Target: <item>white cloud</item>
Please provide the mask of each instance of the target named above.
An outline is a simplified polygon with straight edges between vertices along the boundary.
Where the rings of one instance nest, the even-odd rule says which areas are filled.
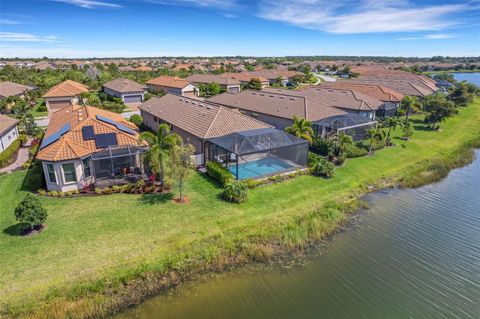
[[[52,42],[58,40],[59,38],[55,36],[50,35],[46,36],[35,35],[27,33],[4,32],[3,32],[0,32],[0,42]]]
[[[20,22],[15,20],[7,19],[0,19],[0,25],[15,25],[20,24]]]
[[[101,7],[108,8],[121,8],[122,6],[118,4],[108,2],[89,0],[50,0],[52,1],[61,2],[70,4],[78,6],[83,8],[92,9]]]
[[[389,0],[385,1],[375,0],[362,0],[361,2],[350,0],[334,3],[330,0],[300,0],[296,1],[284,0],[262,0],[260,7],[260,17],[270,20],[285,22],[297,26],[309,29],[324,31],[332,33],[345,34],[385,32],[407,32],[441,30],[459,23],[447,18],[450,14],[463,12],[473,8],[472,3],[458,4],[451,4],[424,6],[417,6],[406,0]]]
[[[440,33],[442,34],[429,34],[421,36],[415,37],[408,37],[398,38],[397,40],[405,41],[408,40],[438,40],[455,38],[455,35],[445,34]]]
[[[234,7],[237,5],[236,0],[230,0],[232,1],[224,0],[146,0],[147,2],[165,5],[175,5],[188,6],[209,7],[226,9]]]

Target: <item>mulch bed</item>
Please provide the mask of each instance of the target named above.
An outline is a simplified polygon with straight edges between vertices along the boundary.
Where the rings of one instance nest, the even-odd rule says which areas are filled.
[[[191,201],[190,200],[188,197],[184,196],[183,199],[182,203],[180,200],[180,198],[174,198],[172,201],[177,204],[187,204]]]
[[[44,224],[37,226],[33,229],[29,230],[23,230],[21,233],[22,236],[33,236],[38,234],[42,232],[47,226]]]

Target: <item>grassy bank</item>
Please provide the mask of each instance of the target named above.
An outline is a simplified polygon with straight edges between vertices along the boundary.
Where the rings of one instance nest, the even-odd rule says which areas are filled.
[[[480,145],[480,98],[470,107],[461,109],[460,114],[441,125],[441,131],[430,131],[417,117],[415,124],[417,131],[409,142],[394,138],[397,145],[378,152],[373,156],[348,160],[344,166],[338,169],[335,179],[327,180],[311,176],[302,176],[277,184],[257,188],[250,192],[248,202],[238,205],[226,203],[218,199],[221,189],[205,177],[194,174],[187,185],[187,193],[191,201],[188,205],[173,204],[169,195],[131,195],[123,194],[83,198],[40,198],[48,211],[47,229],[38,236],[20,237],[12,212],[24,193],[21,188],[25,172],[18,172],[0,178],[0,314],[8,317],[25,316],[36,318],[100,316],[139,302],[146,296],[153,294],[196,274],[253,261],[264,261],[297,251],[313,241],[323,238],[334,231],[356,207],[358,198],[368,191],[394,184],[417,186],[445,176],[451,168],[459,166],[472,159],[472,147]]]

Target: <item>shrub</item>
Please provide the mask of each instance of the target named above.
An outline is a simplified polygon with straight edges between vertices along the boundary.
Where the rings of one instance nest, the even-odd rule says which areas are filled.
[[[253,189],[261,184],[261,182],[257,180],[252,179],[250,178],[251,179],[246,179],[242,182],[248,187],[246,188]]]
[[[327,156],[332,153],[333,153],[334,145],[332,140],[320,138],[315,138],[313,143],[311,147],[312,151],[318,154],[323,156]]]
[[[115,193],[119,193],[121,190],[122,189],[121,186],[115,185],[112,186],[112,191]]]
[[[102,193],[103,194],[108,195],[113,193],[113,190],[110,188],[106,187],[101,191]]]
[[[47,212],[45,208],[41,205],[40,201],[31,194],[27,194],[15,209],[15,214],[16,220],[22,223],[22,230],[31,230],[43,224],[46,220],[47,216]]]
[[[52,191],[48,192],[48,195],[53,197],[57,197],[59,193],[60,192],[55,191]]]
[[[46,191],[43,189],[38,189],[37,191],[39,195],[46,195]]]
[[[233,177],[231,173],[224,167],[220,163],[216,162],[208,162],[206,166],[208,176],[216,180],[223,186],[224,186],[229,183],[233,180]]]
[[[335,174],[335,165],[330,162],[324,159],[319,156],[316,156],[309,161],[309,166],[312,174],[319,176],[323,176],[327,178],[332,178]]]
[[[40,188],[44,187],[43,169],[40,161],[34,161],[31,166],[30,166],[24,179],[22,186],[22,190],[30,191],[34,191]]]
[[[96,195],[101,195],[102,194],[102,190],[99,188],[95,188],[95,191],[94,191]]]
[[[37,112],[47,112],[48,110],[47,105],[46,107],[45,103],[43,103],[37,108]]]
[[[227,201],[229,202],[238,203],[245,202],[247,198],[248,194],[248,189],[246,185],[242,182],[238,181],[234,181],[226,184],[222,193],[222,198]]]
[[[6,149],[1,153],[0,154],[0,168],[7,166],[13,155],[17,152],[23,142],[19,139],[17,139]]]
[[[355,145],[352,145],[348,146],[345,153],[348,159],[349,158],[353,158],[365,156],[368,154],[368,150],[362,147],[359,147]]]
[[[130,117],[130,121],[136,125],[136,126],[140,128],[141,127],[143,122],[143,118],[139,115],[138,114],[134,114]]]

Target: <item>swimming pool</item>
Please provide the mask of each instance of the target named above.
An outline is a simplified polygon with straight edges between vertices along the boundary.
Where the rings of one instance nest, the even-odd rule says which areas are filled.
[[[242,180],[250,178],[258,178],[265,175],[269,175],[282,172],[290,169],[294,168],[294,166],[286,162],[276,158],[272,157],[269,157],[257,160],[238,164],[238,179]],[[235,177],[236,174],[236,165],[230,165],[229,169]]]

